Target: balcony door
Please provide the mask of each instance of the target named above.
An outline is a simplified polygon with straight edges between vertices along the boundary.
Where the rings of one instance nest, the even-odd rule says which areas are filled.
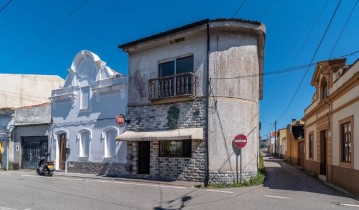
[[[174,59],[174,60],[163,62],[159,64],[159,77],[163,79],[159,82],[159,87],[162,97],[166,97],[180,95],[187,94],[192,92],[192,80],[188,76],[184,76],[185,73],[193,73],[193,55],[189,56]]]

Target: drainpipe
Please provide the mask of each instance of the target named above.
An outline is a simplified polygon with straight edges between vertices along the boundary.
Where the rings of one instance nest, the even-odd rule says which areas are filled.
[[[207,74],[206,93],[206,131],[205,140],[206,138],[205,147],[205,173],[204,186],[207,187],[209,182],[209,153],[208,155],[209,147],[208,145],[209,139],[208,140],[209,134],[209,86],[210,82],[209,71],[209,47],[210,43],[209,28],[209,21],[208,19],[207,26],[207,69],[206,67]]]

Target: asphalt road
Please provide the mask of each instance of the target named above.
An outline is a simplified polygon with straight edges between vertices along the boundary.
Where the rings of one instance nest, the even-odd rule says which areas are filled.
[[[107,178],[95,179],[88,177],[70,177],[55,175],[51,177],[41,177],[32,172],[24,171],[16,171],[0,172],[0,210],[25,209],[148,209],[160,210],[167,209],[292,209],[359,209],[359,202],[335,191],[296,168],[280,160],[265,156],[265,164],[267,172],[267,179],[264,186],[259,186],[243,188],[209,189],[170,185],[165,183],[159,184],[147,182],[125,181]]]

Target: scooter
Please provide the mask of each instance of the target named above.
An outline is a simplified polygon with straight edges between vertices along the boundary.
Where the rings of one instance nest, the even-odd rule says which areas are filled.
[[[54,162],[52,161],[47,161],[47,159],[49,155],[49,153],[45,153],[43,157],[41,157],[39,161],[37,170],[36,170],[39,175],[44,176],[52,176],[54,171],[55,171],[54,164]]]

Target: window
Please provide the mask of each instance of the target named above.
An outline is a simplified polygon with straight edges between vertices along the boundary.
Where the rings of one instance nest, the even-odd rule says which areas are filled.
[[[309,134],[309,158],[313,158],[314,156],[314,134]]]
[[[163,77],[190,72],[193,72],[193,55],[185,57],[174,59],[174,60],[162,63],[159,64],[159,77]]]
[[[351,126],[351,122],[348,122],[341,124],[341,134],[342,134],[341,138],[342,150],[341,155],[342,153],[342,162],[346,162],[350,163],[352,161],[351,158],[352,139]]]
[[[171,141],[160,141],[159,156],[162,157],[191,157],[192,146],[192,142],[193,141],[189,140],[173,141],[175,140]]]
[[[323,99],[327,97],[328,95],[328,91],[327,82],[325,78],[323,78],[321,82],[320,89],[320,99]]]
[[[106,158],[113,158],[115,157],[116,147],[116,143],[115,139],[116,135],[117,132],[115,130],[111,130],[106,132],[106,136],[104,144],[105,149],[104,156]]]
[[[79,157],[88,158],[89,156],[89,152],[90,136],[90,132],[86,131],[85,131],[80,134],[80,140],[79,153]]]
[[[89,87],[86,87],[81,89],[81,94],[80,109],[89,109],[89,103],[90,95],[90,91]]]

